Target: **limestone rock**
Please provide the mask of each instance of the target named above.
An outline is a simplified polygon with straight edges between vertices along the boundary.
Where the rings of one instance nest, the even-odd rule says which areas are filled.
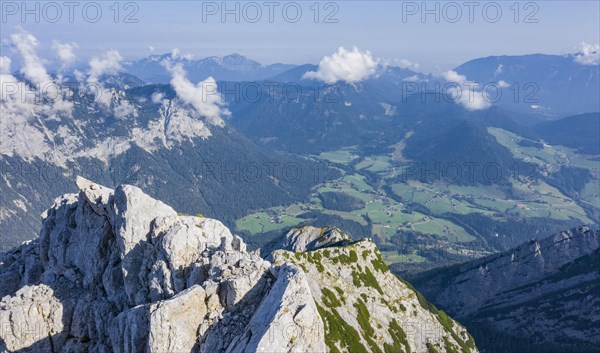
[[[435,324],[435,316],[419,306],[414,292],[375,262],[377,250],[371,242],[354,242],[338,228],[297,228],[272,243],[272,250],[280,248],[268,257],[277,261],[274,265],[255,252],[247,252],[244,241],[230,232],[221,222],[209,218],[179,215],[170,207],[131,186],[120,186],[113,190],[78,177],[79,193],[61,196],[44,214],[40,238],[0,255],[0,351],[75,353],[83,352],[98,353],[178,352],[203,353],[295,352],[317,353],[339,349],[349,351],[336,338],[331,317],[330,300],[322,296],[335,285],[343,289],[345,305],[336,313],[359,332],[359,343],[366,352],[376,352],[369,337],[376,337],[378,342],[392,344],[399,336],[392,320],[403,323],[407,318]],[[356,315],[362,311],[354,305],[366,294],[365,302],[373,320],[369,325],[384,325],[372,332],[366,332]],[[441,335],[456,348],[468,339],[462,327],[456,324],[452,332],[444,331],[438,323]],[[372,278],[363,276],[367,270],[375,274],[374,281],[385,291],[376,295],[360,281],[371,283]],[[401,302],[414,306],[414,314],[393,311]],[[417,352],[427,350],[426,345],[409,341],[410,349]],[[441,352],[446,352],[439,339],[427,339]],[[352,258],[351,265],[342,265],[341,258]]]
[[[117,188],[114,192],[113,200],[114,216],[113,231],[115,235],[121,258],[121,264],[126,292],[131,304],[142,304],[148,294],[145,284],[146,279],[143,273],[147,252],[152,251],[149,241],[150,232],[154,220],[159,217],[177,216],[176,212],[170,207],[159,201],[153,199],[136,187],[125,185]]]
[[[170,299],[152,305],[150,309],[150,318],[148,344],[150,352],[191,352],[197,343],[198,331],[199,327],[208,311],[205,302],[205,292],[201,286],[196,285],[191,288],[185,290]]]
[[[63,307],[59,300],[55,298],[52,288],[45,285],[27,286],[20,289],[11,297],[4,297],[0,303],[0,322],[2,326],[0,337],[8,350],[13,351],[35,346],[34,350],[42,351],[45,347],[47,352],[52,350],[52,342],[48,341],[41,344],[36,344],[41,340],[58,334],[63,331]]]
[[[292,228],[288,233],[277,238],[266,245],[261,251],[262,255],[268,260],[272,260],[272,251],[280,249],[295,252],[303,252],[315,250],[328,246],[336,245],[342,245],[350,241],[350,237],[338,228],[328,227],[320,228],[309,226]]]
[[[280,351],[297,352],[326,352],[324,325],[319,315],[309,287],[305,273],[295,265],[287,264],[278,269],[278,277],[271,290],[260,306],[250,322],[251,337],[245,348],[255,352],[276,352]]]
[[[276,250],[273,255],[275,265],[291,262],[303,270],[306,276],[310,291],[324,324],[324,333],[328,351],[336,350],[344,352],[352,352],[358,345],[367,352],[393,351],[427,352],[431,345],[437,352],[460,351],[476,352],[475,343],[463,326],[444,315],[432,311],[413,289],[397,277],[387,268],[375,244],[369,238],[339,246],[322,247],[308,252],[292,252],[284,250]]]

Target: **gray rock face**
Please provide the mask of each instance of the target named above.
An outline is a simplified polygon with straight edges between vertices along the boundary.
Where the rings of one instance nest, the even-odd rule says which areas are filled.
[[[118,234],[116,241],[121,259],[121,266],[125,287],[130,303],[137,305],[144,303],[148,293],[146,284],[147,276],[140,276],[144,271],[147,264],[145,255],[153,252],[153,244],[149,241],[151,236],[150,232],[153,221],[160,217],[176,216],[176,212],[170,207],[146,195],[138,188],[131,186],[121,186],[115,189],[112,206],[113,211],[111,224],[114,234]]]
[[[520,345],[524,351],[527,344],[543,352],[599,352],[600,339],[600,233],[587,227],[580,227],[540,240],[534,240],[508,251],[442,270],[435,270],[415,278],[413,283],[429,300],[452,315],[481,330],[481,337],[490,336],[493,329],[504,341],[514,340],[512,345]]]
[[[305,227],[293,228],[287,233],[273,240],[264,247],[261,252],[266,259],[272,260],[272,252],[279,249],[295,252],[302,252],[313,251],[327,246],[338,245],[349,242],[351,238],[341,230],[336,228],[330,227],[319,228],[311,226],[303,226]]]
[[[40,285],[36,286],[26,286],[17,291],[13,297],[8,298],[0,303],[0,320],[3,324],[2,330],[11,333],[4,336],[4,343],[9,350],[18,350],[32,345],[38,341],[43,333],[47,333],[50,335],[55,335],[63,331],[63,324],[62,320],[63,312],[63,306],[54,296],[53,290],[49,287],[45,285]],[[51,342],[47,342],[43,345],[38,345],[38,348],[45,348],[51,352]]]
[[[375,244],[369,238],[358,241],[349,242],[344,246],[326,246],[307,252],[292,252],[284,250],[276,250],[273,255],[275,265],[291,262],[305,274],[311,294],[323,323],[328,352],[354,352],[478,352],[473,340],[463,326],[428,306],[426,301],[412,288],[393,274],[386,266]],[[309,228],[307,234],[313,234],[313,229]],[[314,323],[313,327],[318,327],[319,323]]]
[[[231,350],[246,352],[265,345],[262,336],[270,332],[270,325],[279,321],[269,309],[281,307],[284,296],[281,292],[308,293],[303,281],[289,281],[282,284],[271,271],[271,264],[257,256],[246,252],[243,240],[233,235],[221,222],[211,219],[189,216],[179,216],[171,207],[149,197],[136,187],[120,186],[114,191],[78,177],[79,194],[70,194],[57,199],[52,208],[45,212],[40,238],[0,256],[0,293],[3,297],[0,303],[0,347],[7,351],[32,352],[215,352]],[[304,337],[294,343],[304,351],[310,351],[307,347],[323,347],[323,335]],[[269,348],[283,351],[289,342],[278,341]],[[257,310],[265,298],[271,298],[269,307]],[[242,341],[237,338],[245,331],[248,339]],[[311,320],[318,320],[318,313],[313,311]]]
[[[271,290],[257,310],[257,314],[251,319],[247,335],[249,339],[247,343],[241,342],[231,352],[245,352],[244,347],[254,352],[327,352],[324,340],[324,326],[310,291],[306,275],[301,269],[290,264],[285,264],[277,270],[277,279]],[[271,328],[271,332],[264,331]]]
[[[181,352],[296,352],[319,353],[335,349],[328,340],[331,330],[331,320],[324,321],[320,307],[324,305],[321,292],[328,282],[337,283],[348,291],[348,308],[360,293],[352,288],[352,270],[328,261],[320,265],[291,261],[293,252],[276,250],[277,263],[272,264],[255,253],[246,252],[246,244],[217,220],[177,214],[171,207],[149,197],[136,187],[120,186],[114,191],[78,177],[79,194],[69,194],[57,199],[52,207],[45,212],[39,238],[0,255],[0,352],[90,352],[94,353]],[[441,333],[437,339],[408,339],[413,352],[426,351],[432,343],[442,352],[463,346],[468,339],[463,328],[454,321],[452,332],[446,331],[432,314],[417,306],[414,292],[387,271],[376,278],[390,294],[380,298],[366,299],[374,317],[386,317],[379,324],[388,325],[396,314],[390,309],[383,310],[379,303],[394,298],[415,306],[413,318],[432,323]],[[341,231],[331,228],[319,229],[310,227],[291,231],[280,246],[295,252],[310,254],[335,248],[343,252],[351,242]],[[374,245],[370,242],[361,251],[360,267],[371,267],[369,254],[378,254]],[[393,342],[398,329],[381,326],[377,331],[380,342]],[[342,314],[355,324],[356,309],[349,309]],[[328,266],[328,278],[315,275],[314,270]],[[364,352],[376,352],[370,342],[364,338]],[[473,345],[469,345],[468,351],[477,352]]]

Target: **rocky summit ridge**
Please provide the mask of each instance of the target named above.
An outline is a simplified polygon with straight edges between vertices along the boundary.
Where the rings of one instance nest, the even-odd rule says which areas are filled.
[[[79,193],[61,196],[43,215],[43,224],[38,238],[0,255],[0,352],[232,352],[473,352],[477,352],[474,341],[462,326],[428,303],[410,286],[389,271],[374,243],[368,239],[353,241],[339,229],[306,227],[294,229],[271,243],[268,250],[248,252],[243,240],[215,219],[179,214],[169,206],[145,194],[137,187],[122,185],[113,190],[78,177]]]

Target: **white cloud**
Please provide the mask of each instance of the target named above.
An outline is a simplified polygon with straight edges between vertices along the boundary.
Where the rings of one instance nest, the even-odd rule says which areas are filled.
[[[408,60],[404,59],[395,59],[388,64],[391,66],[396,66],[403,69],[408,69],[414,71],[419,70],[420,66],[420,64],[418,63],[414,63]]]
[[[62,43],[55,40],[52,44],[52,48],[55,50],[57,55],[62,63],[63,67],[67,67],[71,65],[76,61],[77,57],[74,50],[78,47],[76,43]]]
[[[581,64],[586,65],[600,65],[600,44],[588,44],[582,41],[580,48],[580,52],[575,55],[575,61]]]
[[[9,42],[21,57],[23,65],[19,70],[28,82],[21,81],[10,74],[11,60],[7,57],[2,57],[1,61],[2,71],[1,77],[2,89],[0,96],[4,116],[9,117],[17,121],[26,121],[36,116],[42,117],[46,119],[58,119],[58,115],[71,112],[73,106],[72,102],[66,100],[59,83],[54,80],[48,73],[44,65],[44,61],[37,55],[36,49],[39,45],[37,39],[31,34],[23,30],[18,30],[10,36]]]
[[[499,82],[497,83],[500,88],[506,88],[510,87],[510,84],[503,80],[499,80],[501,81],[497,81]]]
[[[420,81],[420,77],[418,75],[415,75],[408,77],[402,80],[405,82],[416,82]]]
[[[458,74],[458,73],[452,70],[448,70],[448,71],[442,73],[442,77],[446,80],[453,83],[462,84],[467,81],[467,80],[466,76]]]
[[[12,45],[13,45],[21,56],[24,64],[20,71],[31,83],[43,86],[52,81],[46,70],[42,59],[37,55],[36,50],[37,46],[39,45],[37,39],[29,33],[22,30],[20,30],[10,36]]]
[[[95,81],[98,77],[104,74],[115,74],[119,72],[122,68],[120,63],[124,59],[117,50],[112,49],[107,51],[102,58],[95,57],[90,60],[89,64],[90,68],[89,75],[91,79]]]
[[[179,49],[178,48],[174,48],[171,53],[171,58],[175,60],[181,60],[179,59],[187,60],[191,60],[193,59],[193,55],[189,53],[182,55]]]
[[[136,113],[135,107],[130,102],[126,100],[119,101],[117,105],[116,103],[113,110],[116,118],[122,119],[128,116],[133,115]]]
[[[148,48],[150,52],[154,52],[155,50],[155,49],[152,45],[148,45]]]
[[[486,109],[492,105],[484,96],[482,92],[477,90],[479,84],[468,80],[466,76],[459,74],[452,70],[450,70],[442,73],[442,77],[447,81],[454,84],[446,90],[447,92],[454,101],[462,105],[466,109],[472,111]]]
[[[0,74],[10,74],[11,59],[9,57],[3,56],[1,57],[0,58]]]
[[[171,83],[178,97],[184,102],[191,105],[195,109],[197,113],[204,117],[212,124],[222,126],[224,123],[222,116],[230,115],[230,112],[225,108],[225,104],[220,94],[217,89],[216,81],[210,77],[196,84],[192,83],[186,78],[186,74],[181,64],[172,65],[167,61],[163,61],[163,64],[172,76]]]
[[[161,103],[164,97],[164,94],[159,92],[156,92],[152,94],[151,99],[153,103],[157,104]]]
[[[306,72],[303,77],[309,79],[317,79],[329,83],[334,83],[338,81],[344,81],[349,83],[353,83],[361,81],[375,74],[380,59],[373,58],[369,51],[361,51],[355,46],[351,52],[340,46],[337,52],[330,56],[326,56],[320,61],[317,71]]]
[[[112,108],[112,112],[116,118],[124,118],[127,116],[136,114],[135,107],[127,100],[123,97],[123,93],[113,88],[108,89],[98,82],[99,77],[103,75],[112,75],[116,74],[122,69],[121,62],[123,58],[117,50],[111,49],[105,53],[102,57],[95,57],[90,60],[89,65],[90,67],[87,78],[88,89],[94,94],[94,100],[108,109]],[[83,77],[82,73],[76,72],[76,76],[80,81]]]
[[[4,96],[9,94],[13,91],[13,87],[9,87],[9,85],[17,84],[17,79],[10,73],[11,67],[11,59],[3,55],[0,59],[0,99],[2,102],[7,101],[10,97]],[[1,106],[4,107],[4,105]]]
[[[471,111],[487,109],[492,105],[484,96],[482,92],[477,91],[472,88],[462,87],[459,92],[453,92],[456,94],[460,94],[460,96],[454,95],[453,96],[464,108]],[[450,91],[454,90],[458,90],[458,88],[451,88]]]
[[[503,73],[504,70],[504,66],[501,64],[500,63],[494,73],[494,77],[495,77],[500,74]]]

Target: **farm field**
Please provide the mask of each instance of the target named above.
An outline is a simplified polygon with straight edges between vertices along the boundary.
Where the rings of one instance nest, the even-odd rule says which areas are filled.
[[[477,240],[477,236],[452,220],[451,215],[467,215],[476,214],[496,220],[506,217],[535,218],[545,218],[561,221],[576,220],[581,223],[594,223],[579,203],[584,202],[594,207],[600,207],[600,186],[597,179],[587,183],[578,202],[565,195],[559,190],[540,179],[511,178],[508,186],[457,185],[444,182],[424,183],[414,180],[401,181],[396,177],[404,162],[397,162],[392,159],[392,154],[362,156],[356,147],[351,146],[310,157],[341,166],[342,177],[315,186],[306,202],[260,210],[237,220],[236,229],[250,236],[273,231],[283,232],[293,227],[310,223],[315,214],[335,217],[368,228],[371,236],[382,245],[394,247],[394,237],[399,234],[419,234],[431,236],[450,253],[460,253],[463,246]],[[588,169],[595,177],[599,173],[598,162],[587,159],[562,146],[524,147],[517,144],[519,136],[501,129],[489,128],[488,132],[513,153],[518,159],[535,163],[545,170],[553,170],[563,165],[573,165]],[[348,211],[329,209],[323,206],[322,197],[325,193],[340,193],[361,201],[365,207]],[[401,263],[425,263],[430,260],[415,251],[409,254],[386,250],[381,253],[388,264]],[[373,175],[379,176],[373,181]]]

